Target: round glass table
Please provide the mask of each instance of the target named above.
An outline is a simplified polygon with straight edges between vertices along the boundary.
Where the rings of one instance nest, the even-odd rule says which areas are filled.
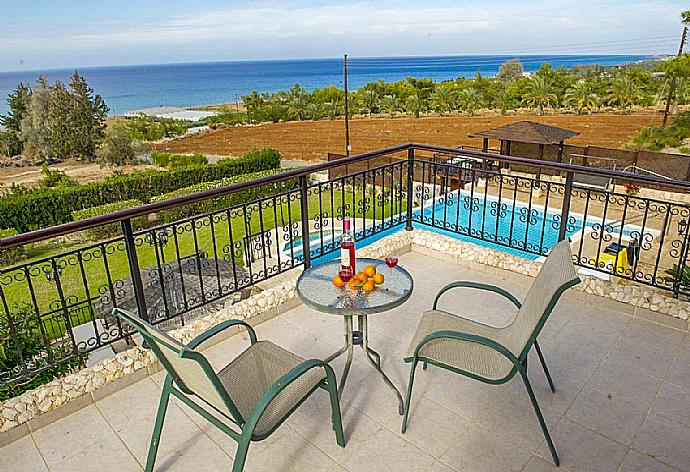
[[[351,366],[355,346],[359,344],[367,359],[397,396],[399,413],[403,415],[403,404],[402,395],[381,368],[381,356],[374,350],[368,346],[367,316],[373,314],[390,310],[403,304],[411,296],[414,284],[412,277],[406,270],[399,266],[390,269],[383,260],[364,258],[357,258],[355,266],[361,270],[368,265],[376,266],[376,272],[384,274],[384,283],[371,292],[334,287],[332,279],[339,272],[341,264],[339,259],[317,265],[303,271],[297,282],[297,293],[304,304],[318,311],[329,314],[343,316],[345,328],[345,346],[326,358],[324,362],[329,362],[347,352],[347,359],[339,384],[338,391],[341,395]],[[354,317],[357,317],[357,330],[354,329]]]

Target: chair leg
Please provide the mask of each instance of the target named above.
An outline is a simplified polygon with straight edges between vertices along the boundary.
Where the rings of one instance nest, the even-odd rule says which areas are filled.
[[[412,364],[410,370],[410,375],[406,397],[404,407],[404,413],[401,431],[403,435],[406,431],[407,427],[408,416],[410,408],[415,372],[417,365],[418,361],[419,360],[415,359]]]
[[[560,461],[546,424],[534,393],[526,373],[524,370],[520,369],[520,373],[530,398],[533,407],[537,416],[544,435],[551,453],[553,459],[556,465],[560,466]]]
[[[427,370],[428,366],[427,362],[423,362],[423,370]]]
[[[548,369],[543,355],[540,347],[536,339],[534,345],[542,366],[548,382],[552,392],[555,393],[555,387]]]
[[[329,393],[331,406],[332,418],[332,427],[336,436],[336,441],[339,446],[345,447],[345,443],[342,422],[337,383],[335,375],[331,367],[325,364],[327,379],[326,378],[327,383],[326,387]]]
[[[160,437],[163,426],[166,413],[169,402],[170,391],[172,387],[172,377],[167,374],[164,384],[156,417],[148,454],[145,471],[148,472],[152,472],[154,465],[160,441]]]
[[[251,441],[249,438],[242,437],[238,442],[238,447],[236,452],[232,470],[232,472],[242,472],[245,463],[249,445]]]

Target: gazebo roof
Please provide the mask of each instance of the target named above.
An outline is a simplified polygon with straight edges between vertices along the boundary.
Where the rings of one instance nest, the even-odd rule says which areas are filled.
[[[580,133],[531,121],[520,121],[492,129],[475,133],[468,135],[471,137],[479,137],[527,143],[544,144],[557,144]]]

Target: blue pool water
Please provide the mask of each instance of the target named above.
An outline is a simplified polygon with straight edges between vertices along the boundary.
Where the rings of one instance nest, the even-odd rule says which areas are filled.
[[[545,254],[557,243],[560,225],[560,214],[559,210],[527,205],[509,200],[499,201],[491,197],[485,203],[482,196],[472,198],[464,190],[461,194],[452,193],[447,200],[437,200],[436,204],[426,206],[413,212],[413,223],[416,227],[478,245],[532,260],[536,260],[541,254]],[[596,227],[602,223],[600,218],[589,216],[585,222],[581,216],[571,214],[566,231],[567,236],[572,236],[581,231],[585,226]],[[605,231],[615,236],[619,234],[628,237],[640,228],[632,226],[616,227],[607,222]],[[368,237],[357,243],[361,247],[401,230],[401,225]],[[330,231],[324,231],[324,252],[331,250],[340,243],[337,234],[334,242]],[[320,234],[316,232],[310,235],[312,254],[320,248]],[[314,261],[323,262],[339,257],[339,252],[335,251],[323,256],[313,257]],[[294,243],[295,258],[302,259],[301,238]],[[289,254],[289,246],[284,250]]]

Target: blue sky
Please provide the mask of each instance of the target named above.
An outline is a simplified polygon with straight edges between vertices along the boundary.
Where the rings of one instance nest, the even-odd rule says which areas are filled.
[[[0,70],[27,70],[52,68],[157,63],[238,60],[336,57],[346,52],[353,56],[480,54],[645,54],[674,53],[682,29],[679,19],[680,11],[688,8],[687,1],[589,1],[452,1],[364,0],[354,1],[262,0],[250,1],[188,0],[182,1],[142,0],[92,1],[78,0],[32,0],[26,1],[0,0]]]

